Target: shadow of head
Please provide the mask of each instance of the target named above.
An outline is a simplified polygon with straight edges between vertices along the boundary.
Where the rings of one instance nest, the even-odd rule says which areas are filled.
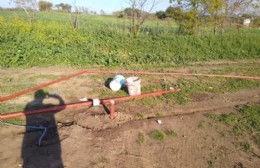
[[[34,93],[34,98],[37,99],[43,99],[47,97],[48,95],[48,93],[42,90],[39,90]]]

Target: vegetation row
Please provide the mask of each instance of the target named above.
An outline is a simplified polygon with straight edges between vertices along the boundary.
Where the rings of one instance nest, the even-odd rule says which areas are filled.
[[[95,29],[74,29],[68,24],[62,24],[58,22],[50,22],[38,21],[33,24],[18,18],[6,21],[3,17],[0,17],[0,67],[21,67],[41,66],[62,65],[83,66],[90,65],[113,66],[136,64],[184,64],[190,62],[223,59],[227,59],[231,60],[238,59],[260,58],[260,38],[258,30],[250,30],[238,32],[227,32],[218,36],[211,35],[203,36],[194,36],[172,35],[163,34],[155,36],[151,36],[143,34],[136,36],[127,35],[105,26],[96,26]]]

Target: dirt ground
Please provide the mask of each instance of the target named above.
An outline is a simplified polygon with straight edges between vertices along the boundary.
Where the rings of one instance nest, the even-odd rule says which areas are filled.
[[[168,103],[157,101],[161,105],[147,106],[140,106],[140,103],[133,101],[125,102],[116,104],[116,113],[115,118],[112,122],[103,106],[64,110],[50,114],[25,117],[26,124],[37,124],[48,128],[47,132],[40,147],[36,144],[43,131],[27,130],[23,127],[6,125],[0,125],[0,168],[33,167],[48,167],[52,168],[71,167],[85,168],[90,167],[152,167],[156,168],[175,167],[214,167],[257,168],[260,164],[260,149],[249,136],[239,137],[228,135],[222,136],[222,133],[230,129],[227,125],[212,121],[204,115],[210,113],[218,114],[234,112],[243,105],[251,105],[260,104],[260,88],[252,88],[230,93],[199,93],[192,95],[191,100],[185,105],[174,104],[164,105]],[[60,99],[53,95],[59,95],[64,103],[78,102],[79,98],[101,96],[92,90],[99,89],[108,89],[104,86],[100,86],[109,75],[100,78],[85,75],[48,87],[51,99],[44,100],[42,104],[47,105],[60,104]],[[29,85],[44,83],[61,75],[77,71],[69,68],[31,68],[26,70],[16,69],[0,69],[2,79],[12,75],[11,84],[18,82],[25,81],[21,89],[25,88]],[[10,106],[18,105],[25,109],[38,103],[34,98],[34,93],[21,96],[11,101]],[[150,132],[155,130],[164,131],[164,138],[162,141],[151,138]],[[249,142],[254,152],[243,151],[239,144],[245,141]],[[175,130],[176,136],[167,135],[167,130]],[[224,68],[218,64],[215,67],[207,64],[207,68]],[[8,90],[0,96],[9,95]],[[162,124],[158,124],[158,119],[162,120]],[[172,82],[177,80],[173,77]],[[110,93],[113,98],[114,93]],[[155,115],[159,113],[161,116]],[[203,123],[203,127],[199,126]]]

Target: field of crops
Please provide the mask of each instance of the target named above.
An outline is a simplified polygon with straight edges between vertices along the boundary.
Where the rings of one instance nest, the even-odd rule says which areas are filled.
[[[144,24],[140,34],[136,37],[132,36],[129,32],[130,21],[126,19],[122,19],[108,16],[101,16],[79,15],[79,29],[73,29],[71,25],[72,15],[64,13],[36,13],[36,21],[31,25],[23,11],[0,11],[0,67],[17,67],[50,66],[54,65],[63,66],[91,66],[95,65],[100,66],[141,65],[151,65],[160,64],[164,65],[181,64],[186,64],[192,62],[200,61],[217,60],[256,59],[260,58],[260,30],[254,29],[244,29],[228,31],[221,35],[205,34],[197,36],[190,36],[178,35],[174,33],[177,28],[173,21],[169,21],[149,20]]]

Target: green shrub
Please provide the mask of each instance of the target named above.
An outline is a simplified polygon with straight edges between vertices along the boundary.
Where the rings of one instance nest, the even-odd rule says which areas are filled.
[[[164,135],[161,131],[157,130],[154,130],[150,132],[149,135],[152,139],[159,140],[160,141],[164,140]]]

